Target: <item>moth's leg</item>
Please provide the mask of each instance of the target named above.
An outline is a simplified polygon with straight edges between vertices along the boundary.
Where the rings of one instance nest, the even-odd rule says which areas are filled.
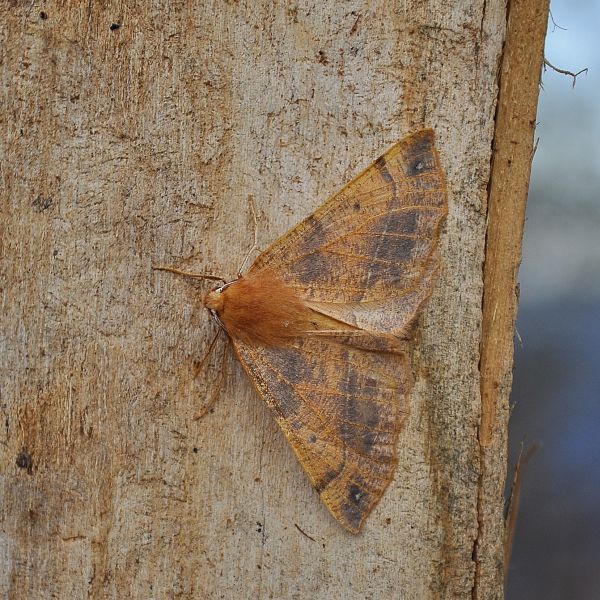
[[[253,245],[249,250],[244,258],[242,263],[238,271],[238,278],[242,278],[242,273],[248,260],[252,254],[257,248],[257,230],[258,228],[256,211],[254,203],[252,196],[248,196],[248,203],[250,207],[253,222]]]
[[[205,368],[209,359],[212,354],[221,332],[221,328],[218,328],[216,333],[212,338],[200,360],[195,362],[192,366],[192,377],[187,376],[181,379],[178,390],[178,394],[187,394],[187,388],[191,383],[195,383],[196,380]]]
[[[151,267],[153,270],[157,270],[164,271],[187,277],[199,279],[219,281],[224,283],[227,281],[224,278],[210,274],[187,272],[173,267],[153,264]]]
[[[219,328],[209,344],[209,345],[202,358],[199,363],[195,366],[193,376],[194,380],[199,376],[212,352],[217,341],[219,336],[223,330]]]
[[[229,338],[227,338],[224,345],[221,359],[220,374],[219,379],[207,403],[194,415],[193,420],[201,420],[216,403],[219,398],[223,383],[226,377],[227,355],[227,351],[229,347]],[[215,341],[218,335],[212,340]]]

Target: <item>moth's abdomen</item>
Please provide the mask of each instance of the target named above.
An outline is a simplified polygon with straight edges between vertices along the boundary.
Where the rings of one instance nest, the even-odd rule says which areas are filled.
[[[300,335],[311,327],[311,311],[293,289],[274,276],[272,272],[265,270],[243,276],[223,290],[220,295],[221,307],[215,308],[219,318],[230,336],[248,343],[269,346],[283,346],[291,339]]]

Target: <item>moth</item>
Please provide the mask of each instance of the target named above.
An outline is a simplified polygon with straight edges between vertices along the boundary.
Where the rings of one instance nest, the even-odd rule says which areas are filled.
[[[206,294],[203,303],[230,338],[238,358],[261,398],[266,402],[318,494],[335,519],[347,530],[356,534],[392,480],[397,464],[396,444],[407,410],[412,378],[405,345],[412,338],[419,312],[431,293],[440,263],[438,243],[441,226],[448,210],[445,179],[431,129],[420,130],[401,140],[312,214],[261,253],[249,269],[232,281],[222,283]],[[211,276],[188,274],[196,277],[218,279]],[[184,274],[175,268],[157,267]]]

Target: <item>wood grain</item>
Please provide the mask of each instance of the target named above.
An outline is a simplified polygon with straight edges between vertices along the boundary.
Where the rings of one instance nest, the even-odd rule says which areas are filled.
[[[497,486],[481,476],[479,429],[481,414],[479,364],[481,340],[484,246],[498,72],[505,35],[506,7],[502,0],[444,2],[219,2],[199,1],[71,3],[49,0],[5,3],[0,6],[2,48],[0,122],[2,338],[1,531],[0,595],[10,598],[348,598],[470,598],[475,580],[474,544],[480,564],[501,564],[502,551],[480,537],[480,515],[502,526]],[[197,389],[189,377],[214,332],[200,304],[204,289],[153,273],[151,262],[174,264],[232,278],[252,242],[252,224],[246,206],[251,195],[259,213],[259,242],[264,249],[404,135],[423,126],[433,127],[448,183],[450,213],[442,236],[440,281],[423,315],[411,359],[416,378],[407,422],[399,441],[399,465],[395,479],[358,538],[341,530],[322,507],[274,421],[233,361],[219,405],[201,422],[191,420],[211,390]],[[478,585],[492,598],[502,596],[502,569],[480,569]]]

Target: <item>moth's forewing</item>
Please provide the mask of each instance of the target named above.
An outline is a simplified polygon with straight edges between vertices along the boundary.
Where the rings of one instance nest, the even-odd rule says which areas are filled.
[[[314,213],[278,240],[258,257],[251,269],[271,268],[289,285],[295,288],[312,308],[355,327],[376,332],[403,334],[430,293],[439,263],[437,248],[440,226],[447,212],[447,197],[445,180],[431,130],[422,130],[400,141]]]
[[[396,462],[396,444],[401,425],[407,414],[406,396],[410,386],[410,373],[403,354],[384,339],[362,339],[353,334],[345,335],[341,332],[335,336],[309,336],[298,339],[286,348],[271,348],[249,345],[233,340],[237,355],[259,393],[274,412],[277,421],[322,500],[333,515],[346,529],[356,533],[393,478]]]

